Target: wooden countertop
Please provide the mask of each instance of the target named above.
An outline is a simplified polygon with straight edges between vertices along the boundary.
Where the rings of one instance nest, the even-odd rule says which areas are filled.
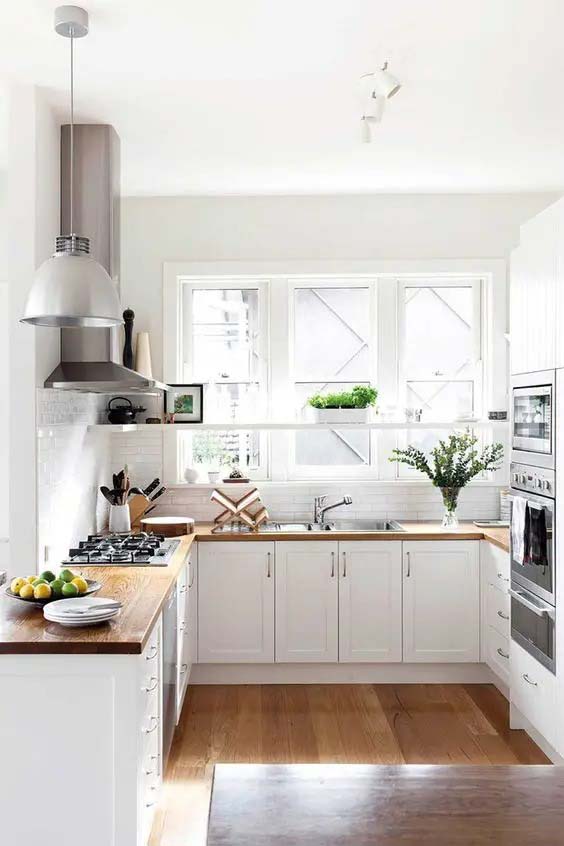
[[[564,823],[564,770],[559,766],[441,766],[325,765],[311,764],[287,765],[219,764],[215,768],[207,842],[208,846],[246,846],[250,844],[322,846],[406,846],[531,846],[552,846],[561,842]]]
[[[479,529],[472,524],[461,524],[457,531],[443,532],[438,523],[421,523],[402,522],[405,532],[368,533],[364,532],[290,533],[261,534],[251,533],[236,533],[212,534],[210,524],[199,524],[194,535],[184,536],[170,564],[166,567],[77,567],[76,571],[102,582],[102,588],[98,595],[120,599],[124,606],[118,618],[100,626],[79,628],[65,628],[45,620],[41,609],[9,598],[0,594],[0,654],[59,654],[63,653],[108,654],[141,654],[170,588],[184,563],[187,552],[195,541],[242,542],[293,540],[323,541],[354,540],[480,540],[485,538],[506,551],[509,550],[507,529]]]
[[[79,567],[74,569],[102,583],[102,588],[97,595],[118,599],[125,605],[116,619],[99,626],[74,628],[67,628],[45,620],[41,608],[0,595],[0,654],[71,654],[80,653],[101,654],[139,654],[143,651],[170,588],[182,567],[187,553],[195,539],[195,534],[183,537],[169,565],[165,567]]]

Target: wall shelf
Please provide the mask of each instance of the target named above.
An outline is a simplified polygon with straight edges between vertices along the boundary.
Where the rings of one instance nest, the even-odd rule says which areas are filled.
[[[340,430],[410,430],[408,431],[439,429],[449,430],[469,427],[473,429],[506,428],[509,421],[492,421],[488,420],[466,421],[446,421],[425,421],[420,423],[387,421],[362,423],[325,423],[296,421],[278,422],[253,422],[197,423],[157,424],[95,424],[88,426],[89,430],[104,431],[112,433],[155,430],[182,431],[228,431],[323,430],[335,429]]]

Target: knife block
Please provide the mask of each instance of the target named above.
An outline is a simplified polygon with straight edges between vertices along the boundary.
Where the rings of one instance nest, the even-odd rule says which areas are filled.
[[[136,495],[129,499],[129,505],[131,525],[132,529],[140,529],[140,520],[151,503],[144,496]]]

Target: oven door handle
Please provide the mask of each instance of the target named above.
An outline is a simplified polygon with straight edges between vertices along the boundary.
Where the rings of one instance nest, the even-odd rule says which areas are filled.
[[[554,620],[554,610],[548,607],[540,607],[527,599],[523,594],[509,587],[509,594],[521,604],[538,616],[541,617],[549,617]]]

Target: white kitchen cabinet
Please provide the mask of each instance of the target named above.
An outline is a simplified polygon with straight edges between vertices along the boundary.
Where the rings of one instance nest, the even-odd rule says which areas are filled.
[[[191,640],[194,636],[193,631],[196,626],[196,620],[192,618],[193,612],[193,604],[190,600],[194,592],[194,564],[195,556],[191,550],[178,577],[177,588],[178,619],[177,640],[177,725],[180,719],[181,712],[188,686],[192,662],[191,651]]]
[[[529,722],[552,746],[556,747],[558,742],[559,715],[556,707],[557,701],[557,684],[556,677],[523,649],[514,641],[510,642],[510,698],[511,702]]]
[[[400,541],[345,541],[339,543],[339,662],[402,662],[402,545]]]
[[[403,661],[408,662],[478,662],[480,658],[480,608],[479,541],[440,541],[409,541],[403,543]]]
[[[520,245],[512,252],[510,266],[510,309],[511,373],[521,373],[564,366],[564,341],[561,337],[561,320],[564,316],[564,293],[561,289],[564,281],[563,248],[561,244],[562,222],[564,218],[564,203],[558,201],[521,226]]]
[[[245,663],[274,661],[274,586],[275,580],[274,543],[265,541],[249,542],[212,542],[199,543],[198,556],[198,663]]]
[[[276,662],[336,662],[338,658],[338,543],[326,541],[290,541],[276,543]]]

